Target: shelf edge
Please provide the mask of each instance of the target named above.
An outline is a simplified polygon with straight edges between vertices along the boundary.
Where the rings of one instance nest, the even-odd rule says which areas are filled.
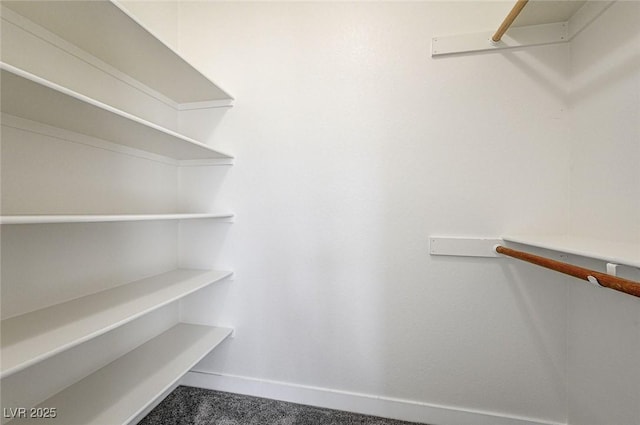
[[[179,323],[161,334],[142,344],[70,386],[39,403],[38,407],[57,407],[57,416],[47,421],[51,424],[68,424],[73,418],[65,417],[65,411],[75,413],[81,417],[86,425],[110,423],[115,424],[129,424],[172,387],[192,368],[231,334],[233,329],[229,328]],[[121,397],[105,405],[105,397],[100,397],[98,403],[91,399],[93,390],[107,386],[114,381],[127,386],[123,388],[111,388],[106,393],[126,394],[128,397]],[[83,404],[78,402],[94,401],[95,413],[88,416]],[[18,419],[10,423],[23,424],[39,424],[40,419]],[[141,373],[156,382],[142,381],[129,382]],[[143,369],[157,366],[158,361],[155,357],[161,357],[162,363],[159,369],[148,371]],[[128,373],[129,368],[148,358],[149,360]],[[158,372],[163,372],[163,379],[158,383]],[[119,373],[120,379],[113,380],[113,373]],[[131,406],[132,398],[142,403]],[[184,345],[190,349],[184,351],[180,350]],[[167,354],[166,348],[173,348],[172,352]],[[119,413],[119,417],[114,417],[114,413]],[[113,412],[118,407],[121,411]],[[110,417],[106,423],[105,416]],[[138,385],[135,388],[129,384]],[[101,394],[95,394],[96,399]],[[146,385],[146,388],[138,388]]]
[[[0,69],[31,82],[37,84],[62,95],[67,96],[80,102],[99,109],[113,115],[150,129],[168,136],[198,147],[218,156],[222,159],[233,159],[232,155],[213,148],[204,143],[176,132],[114,107],[65,87],[5,62],[0,61]]]
[[[96,215],[89,214],[85,215],[4,215],[0,216],[0,225],[33,224],[61,224],[84,223],[119,222],[146,221],[179,220],[211,219],[218,220],[233,219],[234,213],[187,213],[183,214],[132,214]]]
[[[229,93],[205,75],[179,54],[160,39],[142,23],[115,1],[109,0],[108,3],[112,4],[116,9],[149,35],[180,61],[184,62],[196,74],[206,81],[222,94],[225,98],[188,102],[181,102],[174,99],[169,95],[130,75],[100,58],[84,50],[62,37],[10,8],[5,5],[0,6],[2,10],[0,14],[3,19],[29,33],[51,44],[57,48],[95,67],[117,79],[137,89],[177,111],[193,109],[220,107],[225,104],[229,105],[235,100]]]
[[[206,271],[201,272],[212,273],[221,273],[213,279],[207,279],[206,283],[200,284],[196,287],[182,293],[178,296],[163,301],[129,316],[116,321],[106,326],[85,335],[70,342],[55,348],[9,368],[0,371],[0,378],[3,379],[37,364],[54,356],[107,333],[173,302],[178,301],[199,290],[229,278],[234,273],[230,271],[210,270]],[[96,296],[106,292],[149,279],[160,276],[160,274],[115,287],[109,290],[103,291],[60,303],[76,302],[86,297]],[[11,320],[21,316],[21,315],[2,320]],[[45,310],[56,306],[49,306],[41,310]],[[177,269],[172,272],[179,270],[192,270],[190,269]],[[40,310],[23,314],[35,313]]]

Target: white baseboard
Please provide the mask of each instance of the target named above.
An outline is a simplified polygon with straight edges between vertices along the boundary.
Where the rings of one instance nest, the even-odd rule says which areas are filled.
[[[468,410],[430,404],[407,400],[334,390],[245,377],[191,371],[181,381],[182,385],[209,389],[254,396],[352,412],[433,425],[561,425],[557,422],[549,422],[519,417],[507,416],[496,413]]]

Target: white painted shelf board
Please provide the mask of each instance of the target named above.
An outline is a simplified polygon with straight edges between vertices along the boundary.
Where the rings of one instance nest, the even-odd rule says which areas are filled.
[[[1,63],[2,72],[1,77],[1,104],[2,112],[22,118],[38,122],[137,149],[162,155],[179,160],[231,158],[233,157],[214,149],[203,143],[162,127],[46,80],[8,64]]]
[[[231,275],[229,271],[178,269],[124,285],[1,321],[1,344],[2,350],[1,377],[6,377],[61,352],[105,333]]]
[[[79,215],[74,214],[64,215],[6,215],[0,216],[0,224],[8,225],[13,224],[53,224],[76,223],[118,222],[133,221],[181,220],[202,219],[228,219],[233,218],[233,213],[177,213],[175,214],[124,214],[102,215],[97,214]]]
[[[627,266],[640,267],[640,244],[608,241],[591,238],[587,238],[561,235],[557,236],[540,236],[542,235],[530,236],[514,235],[512,236],[502,236],[504,241],[517,243],[550,250],[596,259]]]
[[[547,24],[551,23],[564,22],[568,21],[579,9],[585,5],[586,1],[582,0],[561,1],[555,0],[547,0],[543,1],[529,1],[522,11],[513,22],[512,27]]]
[[[40,404],[41,407],[57,407],[57,417],[52,419],[17,419],[11,422],[17,424],[42,424],[44,420],[49,425],[112,425],[129,424],[152,403],[178,382],[178,380],[231,333],[232,329],[186,324],[179,324],[157,337],[154,338],[84,379],[62,391]]]
[[[178,104],[184,104],[224,100],[232,100],[231,96],[187,62],[172,49],[158,39],[139,22],[132,17],[116,2],[100,0],[98,1],[2,1],[4,6],[42,27],[156,91],[171,99]]]

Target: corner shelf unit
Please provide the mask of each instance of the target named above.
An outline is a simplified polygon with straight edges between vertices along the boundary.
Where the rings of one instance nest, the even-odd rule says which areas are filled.
[[[122,110],[70,88],[71,82],[56,83],[58,75],[86,78],[86,84],[101,87],[102,81],[118,81],[119,90],[131,90],[137,99],[147,96],[139,105],[171,106],[178,118],[178,111],[230,106],[233,98],[192,66],[127,13],[115,0],[87,1],[3,1],[1,6],[3,26],[3,55],[0,64],[2,125],[127,154],[132,153],[140,160],[151,159],[177,166],[230,164],[233,157],[196,140]],[[22,379],[20,372],[109,332],[230,276],[230,271],[177,269],[91,294],[53,305],[1,320],[1,378]],[[127,424],[139,419],[163,396],[173,389],[181,377],[231,333],[231,329],[180,323],[89,375],[103,364],[79,370],[85,378],[50,397],[61,387],[49,388],[28,404],[57,408],[56,417],[44,420],[51,424]],[[39,210],[36,214],[0,216],[1,225],[36,225],[54,226],[58,224],[210,219],[228,221],[234,216],[230,213],[54,214]],[[67,62],[49,75],[48,53]],[[175,267],[163,258],[165,268],[157,268],[149,274]],[[28,419],[13,418],[11,424],[30,423]],[[177,316],[167,316],[173,324],[181,320]],[[37,385],[42,383],[20,381],[20,384]],[[19,263],[10,266],[19,268],[30,265]],[[183,243],[176,234],[176,244]],[[40,228],[27,228],[39,233]]]
[[[485,257],[500,257],[504,256],[513,258],[587,281],[596,286],[609,288],[633,296],[640,297],[640,285],[639,281],[618,276],[618,266],[637,268],[640,272],[640,243],[607,241],[599,239],[562,235],[550,236],[538,235],[536,236],[505,236],[501,238],[473,237],[446,237],[436,236],[430,237],[430,255],[438,256]],[[504,242],[511,244],[518,244],[553,251],[557,253],[574,255],[595,260],[606,262],[606,273],[595,269],[591,269],[524,251],[508,246],[503,246]]]
[[[501,257],[495,250],[496,246],[506,242],[554,251],[561,254],[569,254],[625,266],[640,268],[640,243],[606,241],[601,239],[564,235],[507,235],[499,237],[494,237],[434,236],[430,237],[430,254],[435,255],[473,257]]]
[[[86,425],[127,424],[132,423],[153,407],[155,401],[172,390],[176,385],[179,379],[208,353],[232,333],[231,329],[197,325],[179,324],[142,345],[73,385],[56,394],[39,405],[43,408],[56,407],[56,417],[44,419],[38,418],[12,420],[11,424],[40,424],[44,422],[51,425],[81,424]]]
[[[231,159],[232,156],[213,149],[205,144],[115,108],[5,63],[0,63],[2,88],[1,96],[3,113],[104,140],[113,143],[179,160],[200,159]]]
[[[528,3],[518,0],[497,31],[485,31],[463,34],[441,36],[432,38],[431,53],[433,57],[480,52],[491,52],[509,49],[529,47],[570,42],[574,37],[588,26],[609,7],[613,4],[615,0],[591,1],[537,1]],[[513,26],[505,35],[504,32],[513,22]],[[519,15],[517,10],[524,12]],[[521,8],[526,3],[527,7]]]
[[[539,248],[595,259],[611,263],[640,268],[640,244],[608,241],[592,238],[579,237],[563,235],[508,235],[501,238],[505,241]]]
[[[2,354],[1,377],[4,378],[83,342],[96,337],[225,278],[233,273],[226,271],[176,269],[172,271],[59,304],[11,318],[2,321],[2,335],[1,342]]]

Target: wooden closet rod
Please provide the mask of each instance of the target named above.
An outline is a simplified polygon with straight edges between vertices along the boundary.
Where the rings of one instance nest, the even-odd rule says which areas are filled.
[[[495,249],[498,253],[556,271],[576,277],[583,280],[632,295],[640,297],[640,283],[604,273],[599,272],[562,262],[539,256],[498,245]]]
[[[498,29],[492,37],[492,41],[496,42],[500,41],[502,37],[506,32],[519,14],[526,5],[529,0],[518,0],[514,6],[502,23]]]

